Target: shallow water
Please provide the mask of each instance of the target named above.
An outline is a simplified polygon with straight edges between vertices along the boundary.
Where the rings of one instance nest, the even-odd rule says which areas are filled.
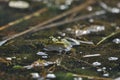
[[[52,36],[58,40],[60,35],[62,40],[65,37],[69,37],[78,40],[86,41],[90,41],[96,44],[104,37],[108,36],[110,34],[120,28],[120,22],[119,24],[120,18],[120,14],[116,14],[107,12],[106,14],[92,18],[94,21],[91,22],[90,19],[79,21],[61,26],[48,29],[41,30],[37,32],[27,34],[9,41],[4,45],[0,47],[0,75],[1,79],[6,80],[31,80],[33,79],[30,74],[35,72],[39,73],[39,75],[44,77],[45,76],[52,71],[54,72],[57,77],[55,78],[58,80],[62,80],[63,77],[64,79],[65,80],[73,80],[73,78],[72,73],[82,75],[93,76],[103,78],[103,77],[108,78],[115,78],[120,76],[120,54],[119,56],[120,50],[119,51],[120,45],[120,43],[116,44],[113,40],[117,38],[120,39],[120,34],[115,35],[104,41],[104,42],[97,46],[90,44],[86,44],[82,43],[79,45],[75,46],[74,45],[70,51],[64,52],[65,51],[60,52],[53,47],[55,51],[45,51],[44,48],[52,44],[56,45],[61,47],[61,44],[56,44],[52,42],[51,41],[50,37]],[[9,36],[15,34],[31,27],[50,18],[63,12],[63,11],[58,10],[49,8],[49,11],[46,12],[37,17],[34,17],[29,20],[25,21],[22,22],[13,26],[2,31],[0,31],[0,39],[3,40],[5,36]],[[36,3],[34,2],[29,9],[22,10],[11,8],[9,8],[6,4],[5,2],[5,5],[0,5],[0,24],[1,26],[6,24],[11,21],[18,19],[35,11],[45,6],[39,6],[38,2]],[[100,25],[105,26],[105,30],[97,32],[90,32],[89,34],[76,36],[74,32],[76,30],[87,30],[92,25]],[[45,66],[41,67],[41,66],[34,67],[31,69],[24,69],[23,66],[31,65],[35,65],[34,62],[38,60],[40,59],[39,64],[43,64],[42,60],[51,61],[56,63],[53,65]],[[92,5],[93,11],[89,11],[86,9],[82,10],[84,11],[79,13],[82,15],[87,14],[102,9],[98,4],[97,2],[96,4]],[[118,1],[120,4],[120,0],[115,0],[109,1],[111,0],[106,0],[105,3],[112,7],[117,5]],[[49,55],[48,56],[45,60],[42,56],[35,54],[41,51],[44,52]],[[92,55],[94,54],[100,54],[100,56],[97,56],[83,57],[87,55]],[[69,28],[73,31],[67,31],[68,27]],[[62,48],[65,47],[63,42],[62,44]],[[13,59],[11,61],[5,59]],[[65,36],[60,34],[65,33]],[[85,80],[90,80],[85,77]],[[52,69],[53,70],[49,71],[48,70],[52,68]],[[76,2],[73,6],[77,5]],[[108,3],[110,2],[108,1],[112,2],[114,3]]]

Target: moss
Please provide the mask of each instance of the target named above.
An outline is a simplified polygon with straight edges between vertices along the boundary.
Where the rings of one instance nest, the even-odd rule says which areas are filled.
[[[55,73],[56,75],[56,80],[73,80],[73,78],[72,73],[68,73],[59,72]]]
[[[74,71],[78,74],[86,75],[91,76],[98,76],[98,73],[95,71],[87,69],[75,68]]]

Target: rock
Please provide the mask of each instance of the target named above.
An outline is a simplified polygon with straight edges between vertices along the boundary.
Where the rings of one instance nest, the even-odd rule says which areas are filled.
[[[102,64],[99,62],[93,62],[92,65],[95,66],[100,66]]]
[[[118,57],[109,57],[108,60],[110,61],[114,61],[118,60]]]
[[[90,25],[92,26],[88,27],[87,28],[82,30],[80,29],[75,30],[75,35],[78,36],[87,35],[92,33],[104,31],[105,30],[105,26],[99,25]]]
[[[108,68],[104,67],[101,69],[105,70]]]
[[[38,79],[36,78],[40,78],[40,77],[39,73],[31,73],[32,77],[33,78]]]
[[[88,11],[92,11],[93,9],[93,7],[92,6],[88,6],[87,9]]]
[[[103,70],[100,68],[98,68],[97,71],[100,72]]]
[[[10,57],[6,57],[6,60],[11,61],[13,59]]]
[[[10,6],[8,7],[14,8],[25,9],[30,7],[30,4],[28,2],[24,1],[10,1],[8,5]]]
[[[42,56],[46,56],[49,55],[44,52],[38,52],[35,54]]]
[[[115,38],[114,40],[113,38],[113,42],[117,44],[120,44],[120,39],[119,38]]]
[[[47,58],[49,57],[47,56],[42,56],[42,58],[46,59]]]
[[[51,79],[56,78],[55,74],[50,73],[48,74],[47,74],[46,78],[50,78]]]
[[[109,73],[104,73],[103,76],[105,77],[109,77]]]

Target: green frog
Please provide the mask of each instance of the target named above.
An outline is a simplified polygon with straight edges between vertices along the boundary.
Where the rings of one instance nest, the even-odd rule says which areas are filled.
[[[70,51],[72,47],[72,45],[65,39],[56,38],[52,36],[51,38],[50,36],[50,44],[46,45],[44,49],[44,50],[49,51],[55,51],[59,52],[66,51]]]

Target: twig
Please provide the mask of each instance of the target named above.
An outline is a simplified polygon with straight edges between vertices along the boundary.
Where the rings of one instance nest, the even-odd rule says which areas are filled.
[[[118,13],[116,14],[120,13],[120,9],[116,7],[110,7],[106,4],[103,2],[101,2],[99,1],[100,6],[105,10],[111,13]]]
[[[37,16],[44,12],[45,12],[49,9],[45,8],[42,8],[44,9],[41,9],[29,15],[25,16],[22,18],[16,20],[8,23],[8,24],[5,25],[0,27],[0,31],[12,26],[21,22],[25,20],[27,20],[35,16]]]
[[[76,6],[76,7],[71,9],[71,10],[64,12],[64,13],[57,16],[44,22],[33,27],[24,31],[17,34],[13,35],[5,40],[4,40],[0,42],[0,46],[7,42],[7,41],[15,38],[28,33],[31,32],[36,29],[42,26],[54,21],[59,19],[68,15],[79,11],[84,9],[91,4],[95,3],[97,1],[93,0],[87,0],[86,2],[78,6]],[[6,37],[5,36],[5,38],[6,38]]]
[[[50,28],[57,26],[60,26],[65,24],[74,22],[80,20],[86,19],[92,17],[101,15],[107,13],[103,10],[99,10],[101,11],[97,11],[93,13],[87,15],[81,16],[78,17],[71,20],[67,20],[55,23],[41,27],[38,26],[40,25],[38,25],[34,27],[19,33],[11,36],[10,37],[6,37],[6,39],[0,42],[0,46],[1,46],[8,41],[15,38],[25,34],[29,32],[34,32],[45,29]],[[2,43],[2,44],[1,45],[1,43]]]
[[[94,80],[114,80],[110,78],[104,78],[100,77],[92,76],[83,75],[73,74],[74,77],[79,77],[86,78]]]
[[[81,16],[77,16],[76,18],[68,20],[66,20],[59,22],[48,25],[47,25],[43,27],[39,27],[31,30],[35,31],[38,31],[44,29],[51,28],[56,26],[60,26],[66,24],[74,22],[81,20],[82,20],[92,17],[101,15],[107,13],[103,10],[99,10],[101,11],[97,11],[86,15]]]
[[[71,14],[74,13],[78,12],[84,9],[88,6],[96,2],[94,1],[96,0],[87,0],[86,2],[80,5],[75,7],[70,10],[63,13],[55,17],[44,22],[35,26],[34,26],[32,30],[38,28],[42,26],[50,23],[61,18]],[[30,29],[29,33],[31,31]],[[26,34],[26,33],[25,32],[25,34]]]
[[[75,7],[68,11],[64,12],[64,13],[57,16],[42,23],[37,25],[36,27],[35,25],[33,29],[39,27],[40,27],[47,24],[59,19],[73,13],[75,13],[86,8],[88,5],[95,3],[95,0],[87,0],[86,2],[80,5]],[[0,27],[0,30],[2,30],[16,24],[21,22],[21,21],[29,19],[33,16],[34,16],[39,13],[42,12],[42,11],[39,12],[40,11],[34,13],[34,14],[27,16],[26,16],[22,18],[9,23],[7,25]],[[48,9],[44,9],[46,10],[43,10],[44,12]],[[31,30],[30,29],[30,31],[31,31]],[[25,34],[26,34],[26,33],[25,32]]]
[[[96,46],[100,45],[102,43],[111,37],[112,37],[120,33],[120,30],[116,30],[118,31],[114,32],[109,35],[105,37],[96,44]]]
[[[98,66],[94,66],[90,63],[86,61],[78,59],[75,57],[71,56],[71,58],[72,58],[78,61],[78,62],[82,62],[88,65],[97,69],[101,68]],[[107,71],[103,70],[104,73],[107,73]]]
[[[63,65],[58,66],[64,69],[64,70],[72,72],[72,70],[68,68],[64,65]]]

